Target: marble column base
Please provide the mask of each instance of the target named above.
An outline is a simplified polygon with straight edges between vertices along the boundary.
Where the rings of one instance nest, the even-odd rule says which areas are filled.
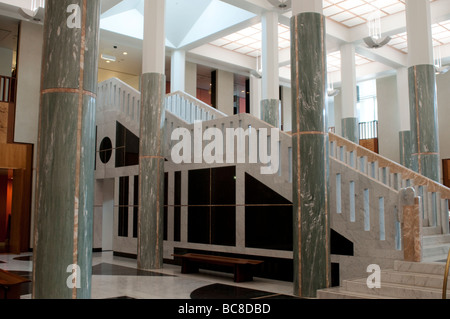
[[[266,99],[261,101],[261,119],[271,125],[277,128],[279,128],[280,124],[279,121],[280,116],[279,113],[279,100],[275,99]]]
[[[346,119],[342,119],[342,137],[343,137],[349,140],[354,143],[359,144],[359,126],[358,119],[356,118],[344,118]]]
[[[329,170],[326,127],[327,84],[326,75],[326,54],[325,41],[326,37],[325,18],[322,14],[308,12],[300,14],[291,18],[292,96],[293,105],[292,110],[293,175],[293,200],[294,234],[293,252],[294,274],[294,294],[306,298],[313,298],[317,296],[317,290],[329,287],[330,283],[331,271],[329,237],[330,233],[328,199]]]
[[[399,132],[399,140],[400,160],[400,164],[406,167],[407,168],[412,169],[411,156],[411,131],[403,131]]]
[[[142,75],[142,94],[140,135],[139,202],[138,243],[138,268],[144,270],[155,269],[159,269],[163,267],[163,246],[164,224],[164,157],[163,150],[164,140],[163,129],[165,117],[165,90],[166,80],[164,75],[156,73],[147,73]]]
[[[432,65],[418,65],[409,68],[410,115],[411,121],[412,168],[421,174],[437,182],[440,182],[440,166],[439,143],[437,115],[437,105],[436,82],[435,67]]]

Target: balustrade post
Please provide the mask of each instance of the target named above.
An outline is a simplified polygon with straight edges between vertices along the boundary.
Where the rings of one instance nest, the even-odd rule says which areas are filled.
[[[399,207],[400,205],[399,214],[399,221],[401,224],[402,237],[404,256],[404,261],[417,262],[421,262],[423,258],[422,239],[423,234],[422,225],[422,218],[420,210],[420,204],[421,198],[415,196],[415,190],[411,187],[400,190]]]

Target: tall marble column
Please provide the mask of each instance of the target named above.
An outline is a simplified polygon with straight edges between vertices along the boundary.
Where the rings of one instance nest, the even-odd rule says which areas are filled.
[[[159,269],[163,267],[164,201],[164,162],[163,145],[164,141],[163,130],[165,118],[165,95],[166,79],[164,74],[165,31],[164,25],[165,9],[165,0],[155,0],[151,1],[145,1],[144,14],[143,66],[143,73],[141,81],[141,95],[140,144],[139,177],[139,207],[138,230],[138,269]]]
[[[32,294],[34,299],[90,299],[91,293],[94,176],[95,143],[95,111],[96,105],[100,0],[47,0],[44,27],[44,38],[39,125],[39,134],[37,162],[35,236],[33,266],[33,283]]]
[[[399,124],[400,129],[399,132],[399,142],[400,160],[400,164],[408,168],[411,168],[411,141],[410,118],[409,92],[408,73],[408,68],[398,68],[397,71],[397,100],[400,123]]]
[[[263,14],[262,21],[262,90],[261,113],[261,119],[275,127],[279,128],[280,124],[279,122],[280,117],[279,110],[280,102],[279,89],[279,78],[278,35],[278,13],[270,11]]]
[[[294,250],[294,294],[303,297],[316,297],[317,290],[330,286],[330,222],[328,202],[328,186],[329,176],[327,119],[327,89],[326,36],[325,26],[326,20],[322,8],[322,0],[293,0],[293,16],[291,20],[291,36],[292,102],[293,184]]]
[[[359,144],[359,124],[357,116],[357,92],[356,73],[355,52],[355,48],[352,43],[342,45],[340,52],[341,52],[341,77],[342,117],[342,136],[347,139],[355,143]]]
[[[435,68],[433,64],[433,52],[432,41],[430,4],[428,0],[406,0],[407,31],[408,37],[409,91],[410,107],[411,143],[412,154],[411,158],[412,168],[419,173],[435,181],[440,182],[440,166],[439,143],[437,112],[437,100]]]

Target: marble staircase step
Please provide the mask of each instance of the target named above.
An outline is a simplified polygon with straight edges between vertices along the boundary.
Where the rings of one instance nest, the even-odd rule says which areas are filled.
[[[423,257],[426,258],[434,256],[443,255],[444,255],[448,254],[450,247],[450,243],[443,243],[439,244],[429,245],[424,245],[423,248]]]
[[[396,284],[410,285],[418,287],[425,287],[429,288],[442,289],[443,285],[444,277],[443,275],[418,273],[408,272],[404,272],[391,270],[382,271],[381,278],[382,286],[384,282],[385,283]]]
[[[445,263],[441,263],[423,262],[420,263],[404,261],[394,261],[394,270],[402,272],[409,272],[426,274],[439,275],[443,276],[445,271]]]
[[[423,236],[423,244],[424,246],[440,244],[450,243],[450,234],[440,234],[435,235],[429,235]]]
[[[366,279],[357,279],[359,280],[345,281],[343,282],[344,288],[349,291],[356,293],[368,294],[378,296],[383,298],[385,297],[389,297],[401,299],[442,299],[442,288],[416,287],[416,286],[394,283],[389,283],[381,282],[381,288],[371,289],[367,287]],[[448,295],[450,295],[450,290],[448,290]]]
[[[437,235],[441,234],[441,231],[439,227],[423,227],[423,236],[428,236]]]
[[[340,287],[335,287],[333,288],[325,289],[317,291],[317,299],[394,299],[396,298],[388,297],[384,297],[368,294],[358,293],[350,291],[348,291]]]

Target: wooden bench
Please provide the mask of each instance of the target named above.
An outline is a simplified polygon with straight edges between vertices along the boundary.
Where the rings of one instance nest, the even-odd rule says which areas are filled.
[[[239,283],[240,282],[253,281],[253,267],[263,263],[263,261],[246,259],[217,256],[189,253],[183,255],[173,254],[172,256],[180,258],[182,261],[182,273],[185,274],[193,273],[197,273],[201,264],[211,264],[216,265],[234,267],[234,281]]]
[[[0,270],[0,299],[20,299],[21,291],[21,284],[32,282],[30,280],[20,276],[1,269]]]

